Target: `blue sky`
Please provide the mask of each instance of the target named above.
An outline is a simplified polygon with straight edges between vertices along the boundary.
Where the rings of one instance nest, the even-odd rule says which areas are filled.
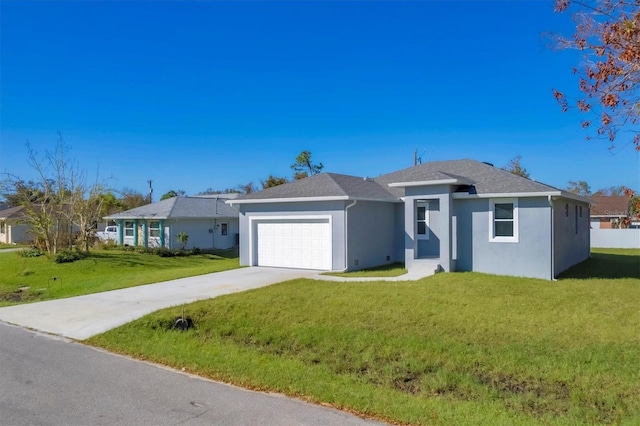
[[[192,2],[148,1],[1,1],[0,5],[0,170],[29,179],[34,176],[26,161],[26,141],[40,152],[53,148],[59,131],[82,168],[91,176],[113,177],[109,184],[118,189],[126,187],[147,193],[147,180],[152,179],[155,199],[172,188],[194,194],[208,188],[223,189],[251,181],[258,183],[270,174],[292,176],[290,166],[299,152],[307,150],[331,172],[373,177],[412,165],[416,148],[424,161],[471,158],[503,166],[518,154],[535,180],[564,188],[569,180],[586,180],[594,189],[622,184],[640,191],[639,156],[629,144],[609,152],[607,141],[586,141],[578,113],[562,113],[552,97],[553,87],[575,96],[578,81],[570,72],[580,59],[575,53],[553,51],[542,34],[548,32],[571,33],[571,16],[553,14],[553,1],[255,1],[196,1]]]

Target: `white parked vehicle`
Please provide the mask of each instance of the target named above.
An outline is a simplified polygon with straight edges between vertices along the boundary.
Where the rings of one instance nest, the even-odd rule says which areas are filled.
[[[106,241],[111,240],[116,241],[118,237],[117,228],[117,226],[107,226],[104,231],[100,231],[96,233],[97,238],[102,241]]]

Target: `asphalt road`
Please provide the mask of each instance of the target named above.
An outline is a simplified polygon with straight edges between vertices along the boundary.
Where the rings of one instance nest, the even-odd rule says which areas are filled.
[[[363,425],[372,423],[346,413],[273,394],[254,392],[199,378],[143,362],[115,355],[61,338],[34,332],[0,322],[0,425],[205,425]]]

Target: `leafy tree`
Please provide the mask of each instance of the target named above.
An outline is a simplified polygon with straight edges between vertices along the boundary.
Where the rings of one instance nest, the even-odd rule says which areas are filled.
[[[581,181],[569,181],[567,186],[566,191],[582,196],[592,196],[590,187],[586,181],[579,180]]]
[[[124,210],[124,205],[120,199],[116,198],[115,194],[111,191],[108,191],[101,194],[100,196],[102,199],[102,210],[101,217]]]
[[[554,96],[564,111],[575,106],[581,112],[590,114],[596,118],[582,120],[582,127],[586,128],[594,124],[596,137],[608,138],[612,148],[616,138],[620,136],[623,129],[628,130],[624,134],[629,136],[636,150],[640,149],[640,74],[640,2],[636,0],[555,0],[555,11],[561,13],[571,9],[577,25],[573,37],[561,37],[558,41],[559,47],[567,49],[577,49],[583,53],[583,60],[579,66],[573,69],[579,80],[580,98],[570,102],[561,91],[553,89]]]
[[[287,178],[285,177],[277,177],[272,175],[268,175],[270,176],[266,179],[267,180],[261,181],[262,188],[263,190],[269,188],[284,184],[288,182]]]
[[[305,150],[300,153],[296,158],[296,162],[290,167],[294,172],[294,180],[302,179],[320,173],[324,167],[322,163],[317,164],[313,164],[311,157],[312,156],[311,152]]]
[[[514,174],[528,179],[530,175],[528,171],[522,166],[521,162],[522,156],[518,155],[509,161],[509,163],[502,169],[510,172]]]
[[[7,205],[14,207],[22,205],[26,202],[37,203],[42,202],[45,197],[40,184],[31,180],[27,182],[19,179],[19,178],[8,175],[6,179],[3,179],[0,183],[0,195]]]
[[[139,192],[129,188],[123,188],[120,192],[120,202],[123,210],[127,210],[142,206],[148,204],[148,197]]]
[[[174,191],[176,190],[171,190],[166,193],[160,198],[160,201],[180,196],[186,196],[186,192],[183,190]]]

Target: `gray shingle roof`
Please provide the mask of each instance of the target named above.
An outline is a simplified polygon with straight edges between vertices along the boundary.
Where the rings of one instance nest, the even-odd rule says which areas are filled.
[[[346,197],[354,199],[366,199],[390,201],[395,201],[396,199],[389,191],[374,180],[353,176],[331,173],[321,173],[310,177],[263,190],[263,191],[252,193],[240,197],[239,200],[250,200],[296,198],[327,197]]]
[[[551,186],[534,181],[479,161],[468,159],[461,160],[439,161],[425,163],[381,176],[375,179],[383,185],[400,182],[412,182],[438,180],[447,178],[466,178],[462,183],[474,185],[478,194],[543,192],[556,191],[561,191]],[[403,188],[390,188],[399,197],[404,194]]]
[[[225,198],[193,197],[174,197],[169,199],[107,216],[105,219],[148,219],[152,218],[163,219],[191,218],[195,219],[200,218],[209,218],[238,217],[239,213],[236,207],[225,204]]]
[[[0,220],[4,220],[13,219],[23,218],[25,215],[24,211],[23,213],[24,207],[22,206],[18,206],[16,207],[12,207],[2,210],[0,210]]]
[[[383,201],[396,201],[405,194],[405,187],[389,187],[393,183],[424,182],[456,179],[458,185],[474,185],[476,194],[547,193],[551,192],[574,197],[554,187],[525,178],[485,163],[469,159],[462,160],[438,161],[421,164],[371,179],[331,173],[323,173],[289,183],[239,197],[237,201],[254,200],[289,199],[319,197],[346,197],[350,199],[373,199]]]

